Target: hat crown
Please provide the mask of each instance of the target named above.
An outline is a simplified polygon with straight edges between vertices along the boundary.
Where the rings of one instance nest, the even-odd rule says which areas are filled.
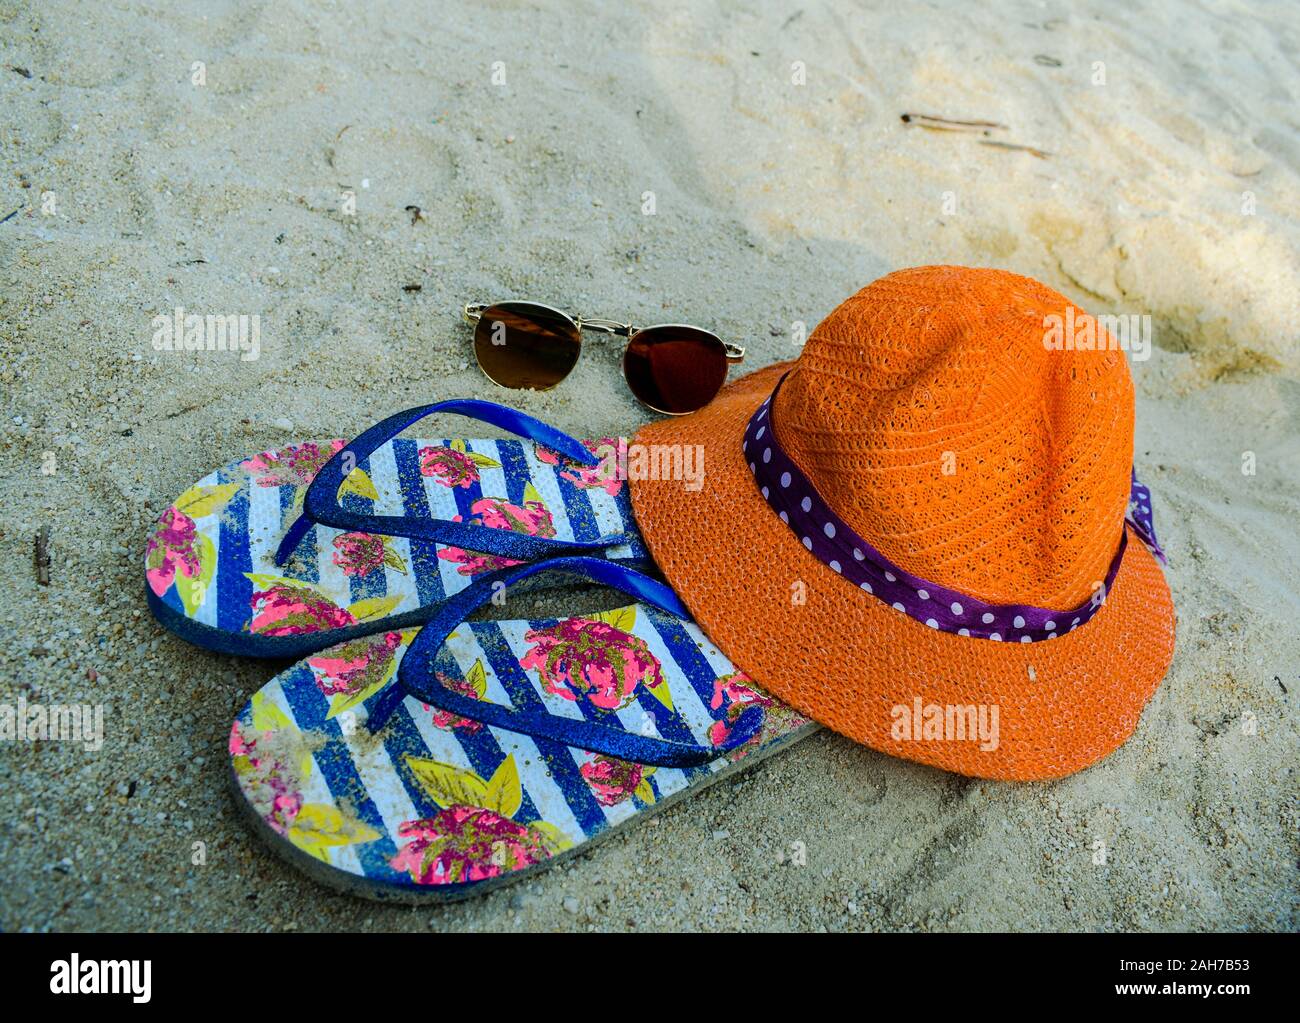
[[[888,559],[916,576],[985,601],[1067,609],[1081,605],[1105,576],[1118,545],[1129,498],[1133,431],[1133,390],[1126,359],[1094,320],[1099,350],[1052,349],[1045,342],[1052,316],[1078,324],[1091,318],[1058,293],[1031,279],[999,270],[938,266],[902,270],[877,280],[841,304],[816,327],[777,397],[772,416],[777,439],[835,513]]]

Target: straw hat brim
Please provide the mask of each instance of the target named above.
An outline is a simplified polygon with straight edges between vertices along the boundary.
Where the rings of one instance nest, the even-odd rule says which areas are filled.
[[[821,723],[876,750],[970,776],[1022,780],[1055,778],[1080,770],[1112,752],[1134,732],[1142,710],[1168,670],[1174,649],[1175,613],[1167,583],[1155,558],[1132,532],[1108,601],[1091,620],[1057,639],[1021,644],[960,636],[930,628],[852,585],[809,552],[761,496],[741,452],[741,440],[748,421],[790,363],[759,370],[728,385],[708,407],[691,415],[650,424],[637,433],[636,444],[701,445],[704,455],[703,489],[692,492],[681,481],[631,480],[633,510],[653,558],[709,637],[757,685]],[[933,705],[947,717],[949,708],[984,707],[987,724],[997,707],[997,742],[956,738],[956,715],[943,738],[910,735],[911,727]]]

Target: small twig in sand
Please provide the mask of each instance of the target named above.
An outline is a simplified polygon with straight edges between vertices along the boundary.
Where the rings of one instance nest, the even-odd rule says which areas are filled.
[[[50,586],[50,574],[51,560],[49,550],[49,525],[42,525],[35,536],[34,553],[34,565],[38,584],[44,586]]]
[[[325,158],[328,165],[332,168],[335,166],[335,150],[334,145],[326,146],[325,153]],[[334,139],[334,144],[338,143],[342,136],[351,126],[349,123],[339,130]]]
[[[421,208],[417,205],[406,205],[405,210],[411,217],[411,224],[414,225],[420,220],[425,219]]]
[[[1030,146],[1017,144],[995,140],[980,140],[980,144],[1008,150],[1027,152],[1040,159],[1050,159],[1052,153]]]
[[[936,130],[951,131],[972,131],[988,134],[989,129],[1007,130],[1007,126],[1000,123],[988,121],[958,120],[916,113],[903,113],[900,118],[904,124],[915,124],[920,127]]]
[[[199,404],[193,404],[176,411],[166,414],[165,419],[174,419],[189,412],[194,411],[202,406]]]
[[[0,219],[0,224],[6,222],[16,216],[19,211],[20,210],[16,209],[7,214],[4,218]]]
[[[941,131],[974,132],[987,136],[991,134],[991,129],[1007,130],[1007,126],[996,122],[969,120],[957,120],[922,114],[904,113],[900,116],[904,124],[915,124],[920,127]],[[986,138],[979,140],[980,144],[1010,150],[1027,152],[1040,159],[1049,159],[1052,154],[1035,147]]]

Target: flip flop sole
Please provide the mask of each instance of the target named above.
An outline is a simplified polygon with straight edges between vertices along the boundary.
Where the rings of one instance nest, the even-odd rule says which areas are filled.
[[[258,639],[332,631],[401,616],[439,602],[470,585],[477,577],[516,562],[432,542],[313,526],[284,565],[275,564],[276,551],[289,525],[298,518],[307,485],[343,440],[293,444],[229,464],[191,486],[159,517],[146,542],[145,572],[148,603],[165,626],[200,646],[256,656]],[[427,440],[396,438],[380,447],[348,476],[339,494],[344,507],[361,513],[456,520],[564,541],[590,542],[609,535],[627,534],[628,543],[606,549],[603,556],[632,564],[649,561],[633,520],[625,481],[601,479],[597,470],[576,466],[528,440]]]
[[[765,719],[754,738],[703,766],[684,769],[647,767],[456,717],[407,697],[380,732],[371,734],[365,723],[371,699],[394,679],[397,665],[416,632],[382,634],[314,654],[270,681],[241,709],[230,736],[231,775],[236,802],[276,852],[315,880],[341,892],[383,901],[427,903],[462,899],[532,875],[795,743],[820,727],[758,690],[692,624],[643,603],[600,615],[535,621],[467,622],[458,627],[433,662],[445,684],[477,699],[599,721],[621,729],[710,746],[725,742],[731,722],[745,709],[761,707]]]

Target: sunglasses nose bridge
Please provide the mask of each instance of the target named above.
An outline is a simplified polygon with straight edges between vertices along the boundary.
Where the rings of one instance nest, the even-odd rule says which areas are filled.
[[[579,316],[574,318],[579,330],[591,330],[601,333],[619,336],[628,337],[632,332],[632,325],[598,317],[586,318]]]

